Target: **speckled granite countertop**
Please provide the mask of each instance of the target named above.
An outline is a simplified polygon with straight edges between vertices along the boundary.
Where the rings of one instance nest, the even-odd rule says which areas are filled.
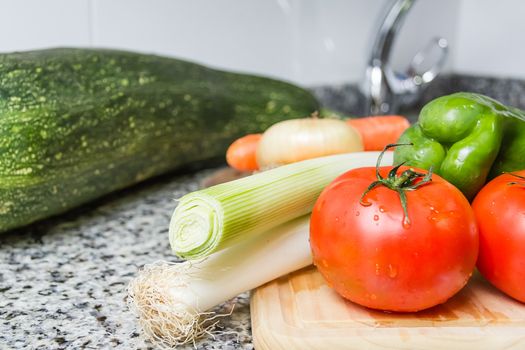
[[[198,188],[199,182],[213,170],[206,170],[189,174],[165,176],[117,193],[57,218],[48,220],[18,231],[0,235],[0,349],[148,349],[151,345],[144,342],[137,332],[135,319],[127,309],[125,298],[127,284],[143,264],[161,260],[173,260],[167,238],[167,228],[171,214],[176,205],[174,199]],[[441,78],[423,95],[423,102],[440,95],[462,90],[484,93],[516,107],[525,108],[525,82],[513,80],[482,78],[455,75]],[[248,294],[244,294],[222,306],[222,311],[227,312],[235,304],[233,313],[221,321],[225,334],[196,343],[197,349],[253,349],[251,333]],[[359,93],[355,85],[343,85],[336,87],[321,87],[313,90],[324,105],[346,113],[358,114]]]
[[[127,283],[143,264],[161,260],[173,260],[167,239],[167,228],[171,214],[176,205],[174,199],[190,191],[196,190],[201,179],[212,171],[206,170],[187,175],[163,177],[115,194],[55,219],[48,220],[20,231],[0,236],[0,349],[148,349],[151,345],[143,342],[137,331],[135,320],[127,308],[125,299]],[[200,349],[252,349],[248,293],[223,306],[224,311],[230,311],[233,302],[235,306],[232,315],[222,319],[221,324],[230,333],[203,340],[195,345]]]
[[[408,114],[413,115],[412,122],[417,120],[417,111],[425,104],[436,97],[461,91],[466,91],[480,93],[492,97],[505,104],[520,108],[525,109],[525,80],[501,78],[480,77],[460,74],[451,74],[449,75],[441,75],[432,83],[430,87],[424,91],[418,104],[409,108]],[[337,86],[324,86],[316,87],[312,89],[314,93],[324,106],[340,112],[358,116],[362,115],[364,109],[363,100],[360,90],[356,84],[342,84]],[[407,115],[406,111],[401,111],[400,114]]]

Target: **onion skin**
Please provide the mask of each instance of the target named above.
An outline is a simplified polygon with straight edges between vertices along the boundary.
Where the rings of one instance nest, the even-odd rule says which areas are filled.
[[[313,158],[336,154],[363,151],[363,145],[361,137],[357,130],[343,121],[334,119],[303,118],[305,119],[295,119],[283,121],[275,124],[265,131],[259,143],[257,150],[257,163],[261,169],[265,169],[291,163]]]

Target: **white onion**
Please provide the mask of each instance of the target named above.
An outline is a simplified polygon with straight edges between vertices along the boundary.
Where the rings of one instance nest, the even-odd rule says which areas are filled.
[[[304,118],[283,121],[275,124],[265,131],[260,141],[257,151],[257,161],[260,168],[264,169],[305,160],[329,155],[362,151],[363,145],[361,137],[357,130],[342,120],[330,119]]]

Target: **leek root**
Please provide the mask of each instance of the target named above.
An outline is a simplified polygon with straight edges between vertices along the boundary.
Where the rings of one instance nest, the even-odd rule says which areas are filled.
[[[137,316],[144,334],[151,341],[162,346],[176,346],[194,342],[198,337],[211,332],[217,322],[217,316],[210,309],[240,294],[288,273],[295,271],[312,263],[308,238],[309,232],[309,216],[303,216],[234,246],[199,261],[187,261],[183,263],[158,263],[144,267],[128,287],[128,304]]]

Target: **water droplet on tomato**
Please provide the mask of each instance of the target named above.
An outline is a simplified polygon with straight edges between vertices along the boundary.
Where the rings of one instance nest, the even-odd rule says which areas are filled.
[[[336,216],[335,219],[336,222],[340,222],[338,221],[340,220],[338,216]]]
[[[320,261],[322,262],[321,263],[323,267],[327,268],[328,266],[328,264],[326,260],[324,259]]]
[[[434,223],[437,223],[443,220],[445,220],[450,219],[454,217],[458,217],[458,213],[455,211],[448,211],[441,213],[440,213],[437,211],[436,210],[433,214],[427,217],[428,220]]]
[[[379,220],[379,216],[378,215],[374,215],[373,219],[374,221],[378,221]]]
[[[398,272],[397,267],[391,264],[389,264],[388,267],[388,276],[391,278],[395,278],[397,276]]]
[[[411,222],[409,218],[408,217],[404,217],[403,222],[402,224],[403,228],[408,229],[411,227]]]
[[[379,209],[380,212],[383,213],[386,211],[384,207],[380,206]]]
[[[370,294],[370,299],[372,300],[376,300],[377,298],[378,297],[374,294]]]
[[[370,206],[373,204],[367,200],[364,199],[364,200],[360,202],[360,204],[366,207]]]
[[[380,275],[380,266],[377,262],[375,265],[375,273],[376,275]]]

